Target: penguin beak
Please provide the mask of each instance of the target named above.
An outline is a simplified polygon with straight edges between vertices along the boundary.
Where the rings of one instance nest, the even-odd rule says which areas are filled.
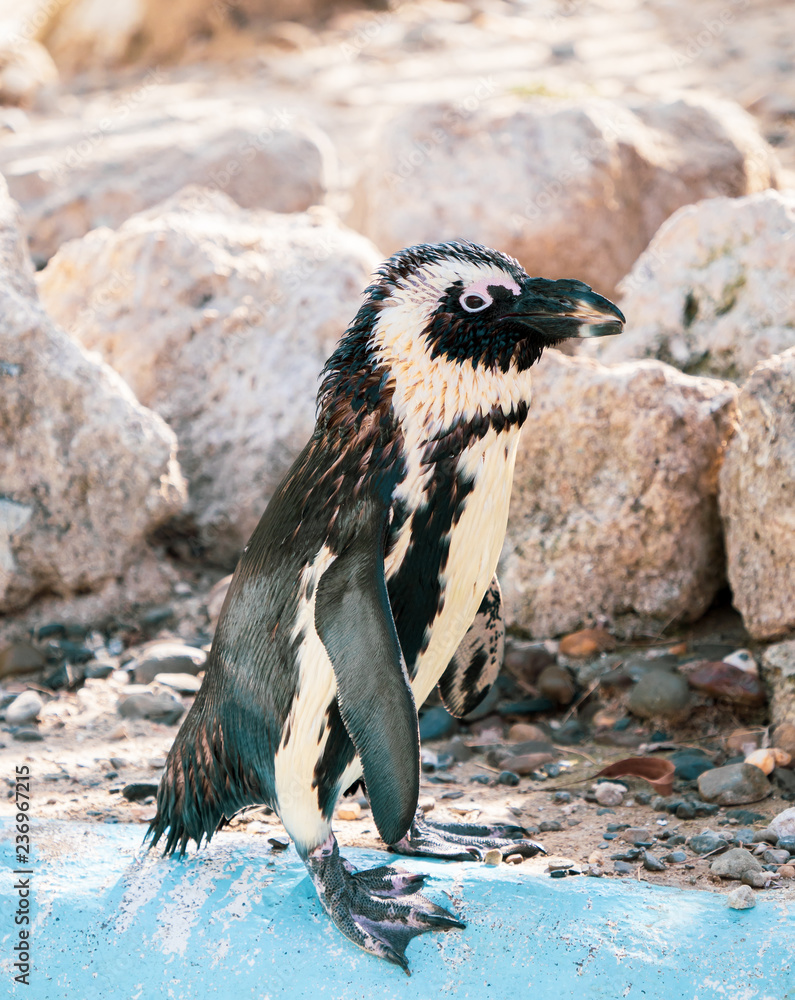
[[[518,325],[552,343],[569,338],[588,338],[620,334],[626,318],[614,303],[595,292],[583,282],[567,279],[554,281],[540,278],[530,278],[524,285],[518,299],[511,304],[510,312],[505,313],[501,319]]]

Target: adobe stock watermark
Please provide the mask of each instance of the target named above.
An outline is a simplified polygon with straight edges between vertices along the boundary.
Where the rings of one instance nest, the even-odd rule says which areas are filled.
[[[118,129],[135,108],[143,102],[151,90],[163,84],[168,77],[156,66],[149,70],[141,82],[115,99],[109,114],[104,117],[95,125],[85,131],[81,139],[68,147],[59,155],[53,158],[42,173],[47,181],[62,182],[68,173],[78,168],[89,159],[110,133]]]
[[[376,40],[386,26],[392,22],[394,14],[402,5],[405,0],[389,0],[387,7],[387,12],[376,12],[371,14],[366,21],[359,23],[354,31],[339,46],[343,58],[348,62],[352,62],[370,45]]]
[[[552,209],[562,196],[570,184],[586,171],[593,162],[611,150],[612,146],[628,129],[624,123],[608,119],[602,128],[602,135],[589,141],[571,153],[568,164],[542,186],[525,204],[520,211],[512,214],[510,224],[514,234],[518,236],[527,224],[536,221]]]
[[[9,874],[14,879],[12,889],[16,906],[13,912],[14,942],[11,946],[13,958],[12,973],[14,982],[29,986],[33,966],[31,937],[32,911],[32,879],[34,874],[32,866],[30,826],[31,822],[31,774],[29,765],[16,765],[14,780],[15,815],[14,868]]]
[[[716,14],[701,20],[699,30],[689,37],[683,49],[673,51],[673,61],[676,68],[681,69],[688,67],[695,61],[724,34],[728,26],[734,23],[738,11],[746,10],[750,5],[750,0],[733,0]]]
[[[400,154],[393,170],[384,174],[384,180],[392,191],[397,187],[427,161],[432,160],[436,152],[449,141],[452,129],[473,116],[487,100],[493,96],[497,89],[497,84],[493,77],[481,77],[471,94],[451,106],[443,114],[440,123],[423,136],[413,139],[410,147]]]

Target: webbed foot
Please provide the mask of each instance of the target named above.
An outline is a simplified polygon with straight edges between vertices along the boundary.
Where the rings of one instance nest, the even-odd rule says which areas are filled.
[[[522,827],[505,824],[490,826],[425,821],[419,809],[409,829],[400,841],[389,846],[392,851],[409,856],[423,856],[454,860],[475,860],[482,861],[487,851],[494,849],[500,850],[504,858],[516,853],[529,858],[539,853],[546,853],[542,845],[530,839],[526,830]]]
[[[309,853],[304,860],[323,906],[342,933],[363,949],[398,965],[410,974],[404,950],[414,937],[427,931],[464,928],[465,924],[441,907],[419,894],[426,876],[387,866],[357,872],[349,862],[340,857],[336,838],[331,833],[327,840]]]

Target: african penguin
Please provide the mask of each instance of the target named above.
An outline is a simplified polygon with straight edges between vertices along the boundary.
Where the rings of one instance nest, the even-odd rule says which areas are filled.
[[[423,879],[389,866],[358,873],[341,857],[330,825],[337,800],[363,778],[380,835],[397,852],[477,860],[490,848],[530,855],[542,849],[519,828],[488,829],[427,823],[417,813],[420,766],[417,709],[436,685],[451,712],[464,716],[485,696],[501,662],[503,623],[495,571],[505,533],[517,446],[530,399],[530,369],[545,348],[568,338],[619,333],[625,318],[613,304],[579,281],[530,278],[513,258],[467,241],[414,246],[393,255],[377,271],[357,314],[323,369],[315,431],[268,505],[236,569],[217,627],[203,685],[169,753],[150,834],[170,852],[210,838],[218,826],[248,804],[267,804],[278,814],[312,877],[322,904],[342,932],[361,947],[408,969],[404,948],[417,933],[465,925],[419,893]]]

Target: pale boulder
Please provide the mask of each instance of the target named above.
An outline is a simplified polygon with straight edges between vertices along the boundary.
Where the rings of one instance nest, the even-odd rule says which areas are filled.
[[[52,58],[44,47],[33,39],[17,35],[0,39],[0,105],[18,105],[24,107],[31,107],[46,100],[47,96],[54,94],[58,83],[58,73]]]
[[[299,215],[246,212],[220,193],[188,188],[163,205],[132,218],[117,231],[101,229],[63,247],[40,275],[40,291],[49,311],[86,347],[96,351],[126,379],[140,400],[160,414],[178,434],[181,464],[190,484],[188,512],[200,541],[219,562],[234,562],[277,485],[312,432],[319,372],[362,301],[362,292],[381,256],[370,242],[340,225],[325,209]],[[94,290],[87,304],[82,290]]]
[[[42,592],[65,596],[95,589],[121,575],[143,552],[147,535],[182,507],[186,489],[176,460],[176,438],[159,416],[141,406],[123,380],[110,368],[89,355],[51,322],[38,301],[32,267],[25,249],[18,210],[2,184],[0,192],[0,450],[3,457],[0,490],[0,612],[18,609]]]
[[[0,170],[6,177],[11,195],[21,204],[30,236],[30,249],[36,263],[43,264],[65,242],[100,226],[118,226],[135,213],[158,204],[187,184],[198,184],[224,193],[244,207],[294,213],[323,202],[336,170],[331,141],[315,126],[298,120],[285,110],[242,105],[225,100],[180,100],[172,94],[166,74],[155,66],[125,93],[89,102],[79,113],[63,114],[42,123],[38,128],[6,136],[0,149]]]
[[[737,607],[750,634],[759,640],[777,638],[795,630],[795,347],[757,366],[743,386],[737,400],[736,433],[729,444],[720,477],[720,507],[725,529],[729,580]]]
[[[795,640],[790,640],[770,645],[761,657],[762,676],[768,689],[772,724],[777,726],[775,742],[779,744],[779,733],[784,731],[784,727],[792,728],[795,724]]]
[[[582,279],[609,296],[663,221],[682,205],[718,195],[739,196],[775,185],[775,160],[749,115],[730,102],[701,99],[620,103],[594,98],[586,100],[495,98],[483,82],[484,93],[475,93],[472,112],[441,103],[412,107],[385,123],[355,188],[352,224],[388,253],[414,243],[466,237],[515,255],[531,274]]]
[[[599,621],[630,631],[641,622],[698,619],[726,578],[717,505],[717,476],[737,392],[732,383],[689,377],[659,362],[637,362],[611,367],[549,350],[538,365],[533,384],[533,397],[519,450],[507,535],[499,572],[508,623],[527,629],[536,638],[556,635]]]
[[[770,190],[740,198],[713,198],[682,208],[666,221],[620,286],[621,306],[629,323],[621,337],[587,344],[582,352],[609,364],[634,358],[659,358],[689,373],[742,380],[756,364],[795,345],[795,202],[795,193]]]

